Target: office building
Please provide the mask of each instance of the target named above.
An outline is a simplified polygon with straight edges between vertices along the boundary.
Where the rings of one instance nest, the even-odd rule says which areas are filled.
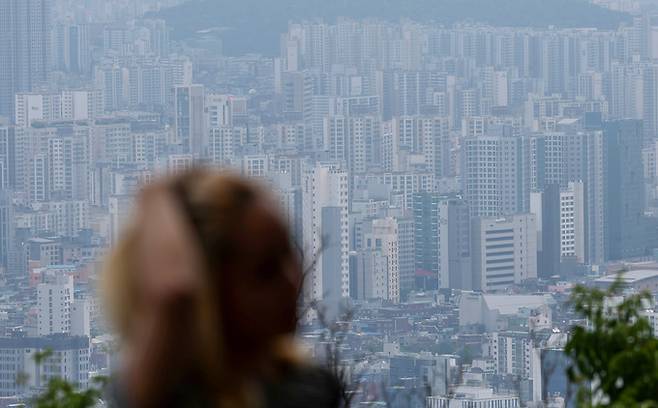
[[[35,389],[43,389],[54,378],[61,379],[77,385],[83,389],[87,388],[89,384],[90,360],[90,341],[88,337],[83,337],[56,335],[44,337],[27,337],[16,335],[17,336],[0,338],[0,392],[0,396],[6,397],[19,395],[23,395]],[[46,352],[50,350],[50,355],[39,364],[35,362],[37,354]],[[24,383],[20,378],[25,378]]]
[[[460,289],[470,289],[472,285],[470,258],[470,223],[469,208],[460,196],[443,196],[437,193],[422,192],[413,195],[414,238],[415,252],[415,267],[417,279],[417,283],[424,287],[429,284],[429,287]]]
[[[180,86],[175,88],[174,104],[175,108],[175,129],[177,142],[181,144],[185,152],[192,154],[196,157],[200,157],[205,154],[207,147],[207,141],[205,123],[204,104],[205,98],[204,91],[204,87],[200,85],[191,85],[189,86]]]
[[[482,218],[473,220],[471,253],[473,266],[473,289],[487,292],[506,291],[512,285],[517,285],[529,280],[537,278],[537,246],[536,217],[531,214],[519,214],[503,218]]]

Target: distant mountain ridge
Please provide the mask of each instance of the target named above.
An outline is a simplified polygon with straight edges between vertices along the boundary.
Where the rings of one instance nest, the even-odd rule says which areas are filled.
[[[193,37],[198,31],[219,27],[227,29],[232,34],[224,36],[225,52],[231,56],[251,52],[270,54],[278,51],[279,35],[286,30],[288,22],[306,19],[322,19],[330,23],[340,16],[356,18],[374,17],[394,21],[404,17],[423,22],[446,24],[467,20],[499,26],[510,26],[547,27],[551,25],[561,27],[586,27],[609,29],[617,27],[621,22],[630,21],[629,15],[600,7],[582,0],[191,0],[186,3],[158,12],[156,16],[164,18],[173,29],[173,38],[182,39]]]

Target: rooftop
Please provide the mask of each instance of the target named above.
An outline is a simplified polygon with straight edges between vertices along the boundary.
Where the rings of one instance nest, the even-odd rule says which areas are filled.
[[[636,270],[630,270],[622,273],[621,278],[624,283],[631,284],[640,281],[648,279],[658,278],[658,270],[650,269],[638,269]],[[614,283],[617,278],[618,274],[615,273],[596,279],[596,283],[604,283],[602,284]]]
[[[490,310],[497,310],[501,314],[514,314],[518,313],[519,309],[526,308],[532,309],[549,304],[552,300],[551,295],[506,295],[484,294],[483,298]]]
[[[519,398],[514,396],[505,394],[496,394],[493,389],[489,388],[480,387],[463,385],[459,385],[454,391],[454,396],[449,397],[431,396],[430,399],[461,399],[481,401],[493,401],[511,399]]]

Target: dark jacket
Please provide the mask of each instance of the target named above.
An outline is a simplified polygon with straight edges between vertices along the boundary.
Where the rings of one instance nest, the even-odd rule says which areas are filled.
[[[261,408],[336,408],[341,406],[342,395],[340,382],[327,370],[314,366],[302,366],[288,367],[274,380],[263,381],[262,386],[264,404]],[[208,402],[208,398],[193,385],[191,386],[182,386],[177,390],[173,391],[171,397],[167,399],[168,403],[161,408],[215,408]],[[125,388],[120,385],[121,381],[112,381],[108,389],[107,406],[111,408],[131,408],[130,399],[124,392]]]

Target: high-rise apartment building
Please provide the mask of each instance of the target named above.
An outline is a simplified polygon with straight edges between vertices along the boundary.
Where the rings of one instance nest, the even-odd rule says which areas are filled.
[[[536,217],[537,237],[538,276],[546,279],[568,273],[569,269],[562,268],[561,263],[580,264],[585,264],[585,244],[586,240],[585,227],[585,214],[586,206],[583,181],[574,181],[561,188],[559,184],[547,184],[542,190],[531,193],[531,207],[530,212]]]
[[[235,129],[228,126],[208,128],[208,156],[213,164],[223,166],[231,163],[235,156],[235,151],[237,143],[235,141]]]
[[[234,98],[232,95],[216,94],[207,94],[205,99],[206,125],[208,129],[218,127],[228,127],[233,126],[233,102]]]
[[[55,26],[53,32],[53,61],[58,70],[78,74],[88,75],[91,67],[91,54],[89,32],[89,26],[85,24],[70,24],[60,23]]]
[[[584,263],[585,257],[585,213],[584,186],[582,182],[569,182],[567,188],[560,190],[560,256],[562,260],[572,259],[579,263]]]
[[[348,177],[347,172],[337,165],[328,163],[320,163],[309,167],[304,171],[302,183],[303,239],[305,253],[309,260],[314,260],[313,266],[306,283],[305,294],[307,299],[314,300],[325,299],[333,308],[337,307],[341,299],[349,297],[349,233],[348,208],[349,200]]]
[[[67,274],[56,274],[52,276],[46,277],[48,280],[37,285],[37,306],[38,310],[37,321],[37,336],[46,336],[54,334],[71,333],[71,306],[74,300],[74,292],[73,277]]]
[[[59,93],[24,93],[23,92],[15,94],[14,122],[16,126],[23,127],[27,127],[36,121],[47,121],[60,120],[62,117],[62,95]]]
[[[562,119],[557,124],[556,131],[543,133],[532,140],[532,185],[534,190],[543,190],[548,186],[557,185],[562,189],[567,189],[570,182],[583,182],[584,208],[585,247],[584,258],[586,263],[599,264],[606,260],[605,245],[605,206],[607,170],[604,138],[599,119],[594,118],[591,125],[580,119]]]
[[[15,138],[15,128],[10,126],[0,126],[0,189],[7,189],[14,188],[16,183],[16,169]]]
[[[53,199],[68,199],[85,200],[89,198],[89,175],[91,171],[90,136],[92,131],[87,122],[50,122],[45,124],[17,130],[16,139],[16,183],[27,193],[27,197],[33,201],[47,201]]]
[[[530,171],[529,158],[529,142],[526,138],[516,135],[509,126],[491,127],[486,135],[465,138],[461,158],[462,171],[461,176],[465,198],[471,209],[471,215],[475,217],[494,217],[513,214],[527,211],[529,203]]]
[[[0,4],[0,115],[11,119],[14,108],[14,97],[17,92],[32,91],[37,85],[46,83],[48,74],[51,69],[51,23],[52,18],[51,14],[52,0],[3,0]]]

